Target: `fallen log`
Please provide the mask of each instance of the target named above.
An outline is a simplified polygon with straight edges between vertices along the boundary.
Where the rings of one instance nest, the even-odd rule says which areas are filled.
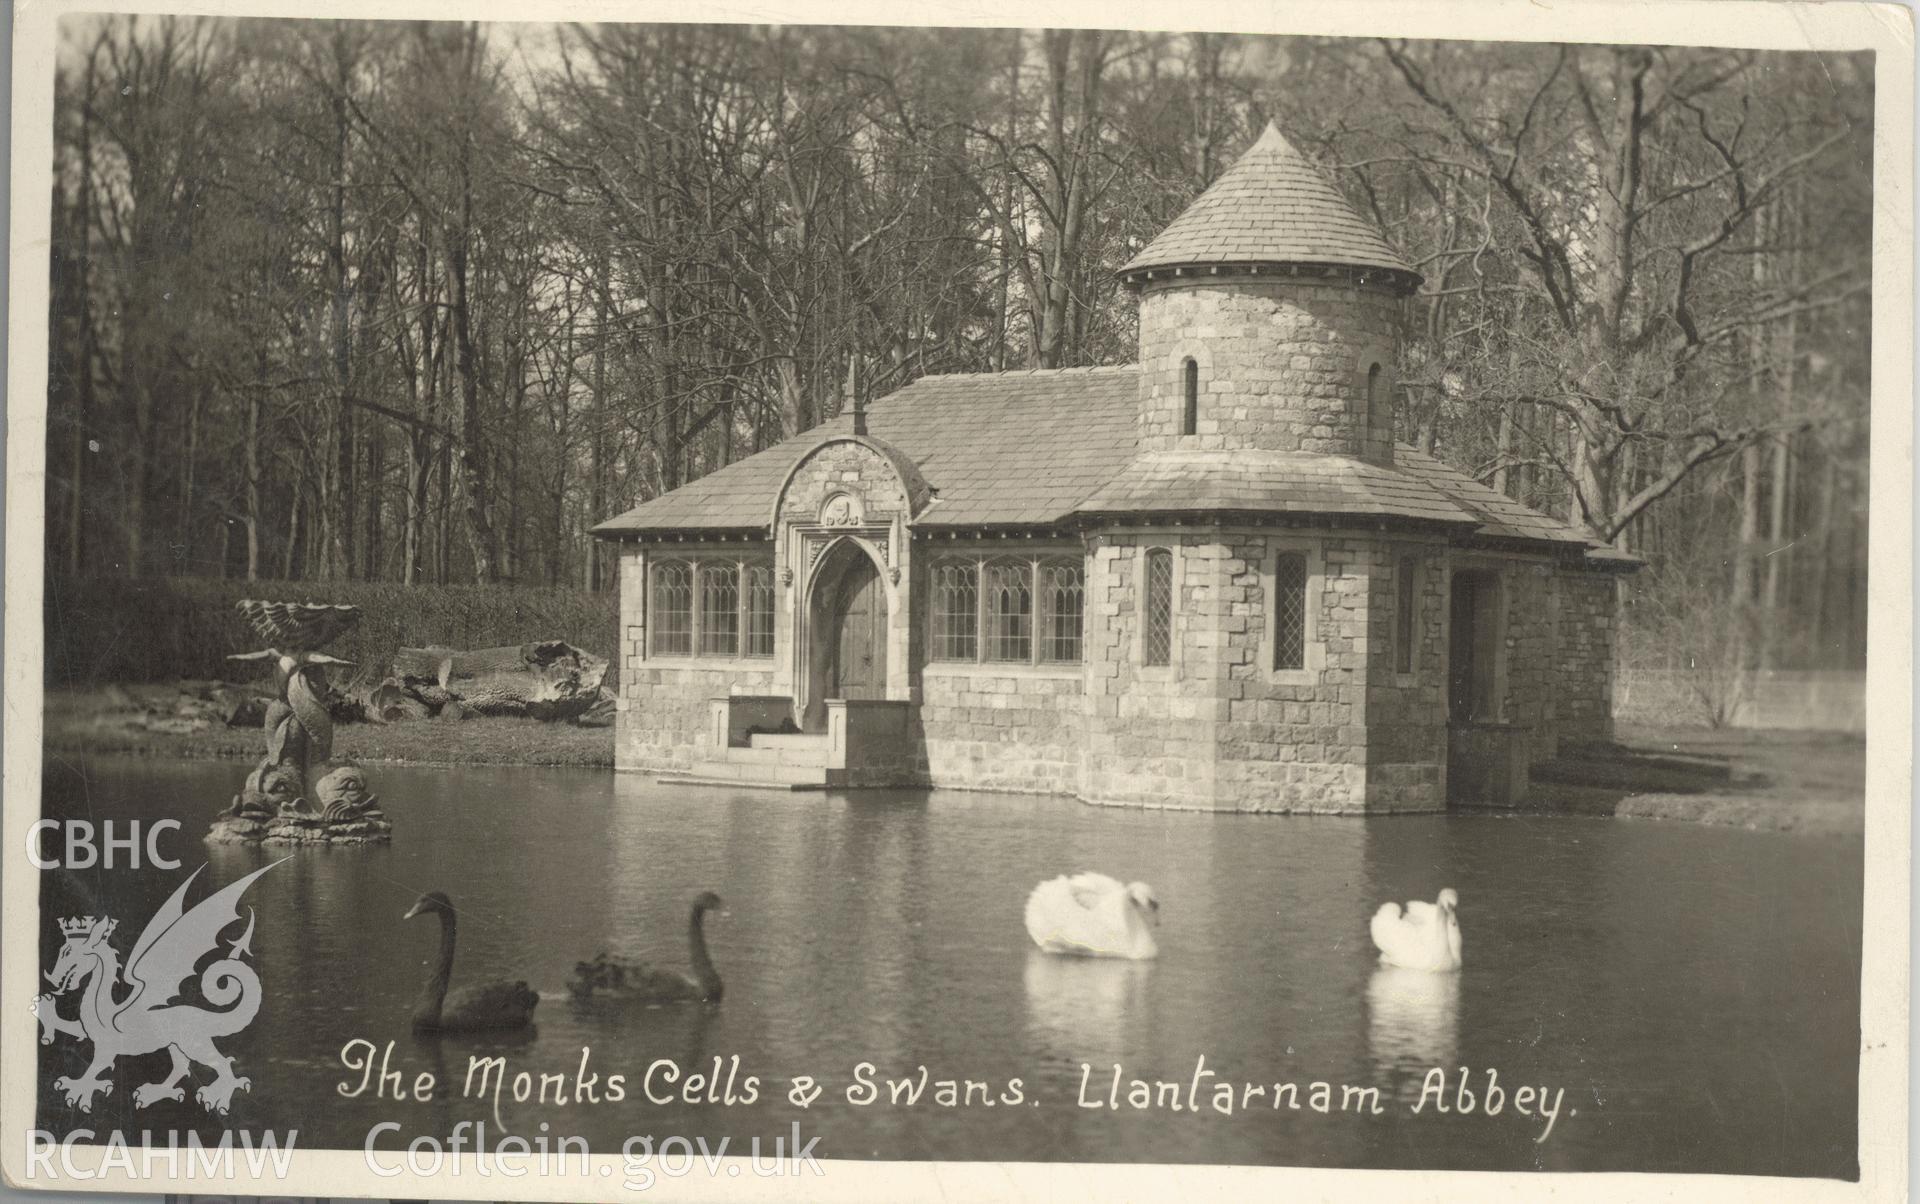
[[[404,680],[390,676],[368,691],[365,703],[365,713],[368,721],[384,723],[399,722],[428,718],[435,709],[408,688]]]
[[[521,716],[547,720],[573,719],[589,711],[599,699],[609,662],[561,641],[542,641],[528,644],[462,651],[438,646],[399,649],[393,661],[393,680],[425,707],[439,711],[458,702],[464,712],[492,716]]]

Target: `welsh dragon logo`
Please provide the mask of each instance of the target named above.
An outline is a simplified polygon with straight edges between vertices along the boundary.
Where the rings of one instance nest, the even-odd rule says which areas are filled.
[[[197,976],[200,991],[211,1008],[175,1001],[198,963],[209,954],[221,952],[221,932],[239,920],[238,901],[253,882],[280,862],[275,862],[232,883],[187,910],[182,903],[199,870],[187,878],[145,926],[123,968],[109,940],[118,923],[110,917],[77,917],[60,921],[65,942],[47,978],[54,990],[36,997],[32,1007],[41,1027],[40,1044],[50,1044],[57,1033],[93,1041],[93,1057],[85,1073],[77,1079],[63,1076],[53,1082],[69,1105],[90,1112],[95,1094],[110,1095],[114,1084],[103,1076],[118,1058],[168,1050],[172,1065],[163,1079],[135,1088],[132,1100],[140,1108],[164,1099],[184,1101],[182,1083],[194,1062],[213,1070],[215,1081],[195,1090],[195,1100],[212,1112],[227,1114],[234,1091],[250,1089],[250,1078],[233,1075],[232,1062],[213,1045],[214,1039],[242,1031],[258,1012],[262,991],[255,970],[242,959],[250,956],[254,921],[249,907],[245,931]],[[84,983],[78,1017],[69,1019],[55,1011],[57,998]]]

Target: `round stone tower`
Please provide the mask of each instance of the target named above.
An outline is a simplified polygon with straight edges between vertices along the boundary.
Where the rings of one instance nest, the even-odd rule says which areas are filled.
[[[1331,184],[1270,124],[1258,142],[1122,270],[1122,280],[1139,294],[1140,450],[1277,451],[1346,456],[1382,465],[1392,463],[1395,385],[1403,300],[1421,281],[1374,224],[1357,213]]]

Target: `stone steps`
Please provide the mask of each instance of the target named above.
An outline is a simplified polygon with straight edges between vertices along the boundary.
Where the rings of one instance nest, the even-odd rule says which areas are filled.
[[[664,775],[656,779],[660,784],[785,792],[821,791],[833,788],[825,783],[785,782],[702,776],[697,772]]]
[[[749,736],[750,747],[754,749],[827,749],[828,737],[823,734],[801,733],[756,733]]]
[[[823,739],[817,746],[731,747],[724,750],[723,760],[740,764],[781,764],[795,766],[826,767],[829,763],[830,751]]]
[[[662,776],[659,780],[667,784],[716,786],[790,791],[831,789],[846,786],[848,770],[834,765],[829,737],[823,734],[799,733],[753,733],[748,746],[719,749],[686,772]]]
[[[845,783],[846,770],[834,767],[828,737],[820,734],[779,734],[755,733],[747,747],[728,747],[695,764],[688,775],[679,775],[661,780],[686,784],[712,784],[788,790],[825,789]]]
[[[727,760],[708,760],[695,763],[691,772],[698,776],[724,780],[829,785],[831,770],[825,766],[809,765],[791,765],[783,763]]]

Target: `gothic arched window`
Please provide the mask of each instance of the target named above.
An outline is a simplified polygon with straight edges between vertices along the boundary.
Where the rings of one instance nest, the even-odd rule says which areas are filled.
[[[1186,358],[1183,367],[1183,410],[1182,435],[1190,436],[1197,433],[1199,366],[1193,358]]]

